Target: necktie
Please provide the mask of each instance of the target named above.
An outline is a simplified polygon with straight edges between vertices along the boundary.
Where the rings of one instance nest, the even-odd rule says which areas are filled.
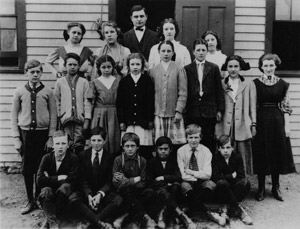
[[[91,166],[93,166],[94,174],[97,174],[99,165],[99,153],[97,152],[96,151],[95,156],[93,161],[93,165]]]
[[[192,149],[192,153],[189,164],[189,169],[194,170],[192,171],[196,171],[200,170],[198,168],[197,160],[195,156],[195,153],[196,149]]]
[[[200,87],[200,89],[199,92],[201,98],[203,94],[202,84],[203,76],[203,70],[204,64],[205,63],[201,62],[197,64],[198,70],[198,76]]]

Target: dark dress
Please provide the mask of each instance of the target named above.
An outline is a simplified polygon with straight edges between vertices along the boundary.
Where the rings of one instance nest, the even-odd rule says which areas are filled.
[[[285,134],[284,114],[278,105],[284,98],[290,85],[281,79],[278,82],[271,86],[266,85],[258,79],[254,80],[257,91],[257,134],[253,142],[253,161],[254,173],[268,175],[273,173],[284,174],[295,172],[295,169],[291,147],[290,140]]]

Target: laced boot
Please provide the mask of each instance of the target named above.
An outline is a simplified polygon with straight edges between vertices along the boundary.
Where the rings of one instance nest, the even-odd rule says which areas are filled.
[[[242,222],[247,225],[253,225],[253,221],[252,219],[243,208],[244,207],[240,206],[239,205],[240,213],[239,217]]]
[[[186,227],[188,229],[196,229],[197,227],[197,226],[184,212],[177,207],[175,210],[177,216],[180,220]]]
[[[275,185],[273,185],[272,190],[272,194],[274,197],[276,199],[280,201],[284,201],[281,193],[279,184]]]
[[[164,217],[165,209],[164,207],[160,212],[158,216],[158,221],[157,226],[162,229],[166,228],[166,225]]]
[[[122,224],[124,220],[128,215],[128,213],[124,214],[117,218],[113,223],[114,228],[117,229],[121,229],[122,228]]]
[[[145,227],[148,229],[155,229],[155,228],[157,225],[155,221],[147,214],[144,215]]]
[[[264,200],[265,196],[265,176],[259,175],[258,176],[258,192],[256,196],[257,201],[261,201]]]

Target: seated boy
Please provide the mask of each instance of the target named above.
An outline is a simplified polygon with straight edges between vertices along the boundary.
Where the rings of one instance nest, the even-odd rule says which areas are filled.
[[[151,189],[147,189],[145,185],[146,165],[146,160],[138,154],[139,145],[139,137],[134,133],[129,132],[124,134],[122,138],[122,145],[124,152],[119,156],[115,158],[113,165],[113,183],[117,189],[118,194],[122,196],[124,200],[124,206],[126,211],[129,215],[124,219],[123,226],[129,223],[131,227],[139,227],[144,218],[145,223],[145,227],[150,228],[155,228],[156,224],[154,220],[146,213],[145,207],[149,208],[147,212],[153,217],[156,213],[149,211],[152,210],[153,204],[157,199],[157,196],[155,191]]]
[[[216,192],[221,201],[229,205],[230,209],[231,216],[239,217],[245,225],[251,225],[253,222],[251,218],[239,204],[246,196],[250,189],[250,183],[245,177],[245,173],[244,168],[243,161],[240,155],[233,152],[234,144],[230,137],[226,135],[222,135],[217,141],[218,152],[214,156],[212,162],[212,179],[216,184]],[[224,217],[229,218],[226,214],[227,210],[226,207],[223,213]]]
[[[81,164],[82,188],[84,203],[80,200],[71,202],[72,209],[76,209],[79,214],[84,217],[94,226],[109,228],[112,227],[109,223],[104,223],[104,221],[110,220],[112,216],[116,216],[116,212],[121,204],[122,202],[122,197],[112,192],[111,193],[112,185],[112,154],[111,154],[103,148],[106,137],[106,131],[101,127],[96,127],[91,130],[91,136],[90,141],[91,147],[79,154],[80,164]]]
[[[58,225],[56,217],[61,215],[63,211],[67,206],[74,190],[75,190],[77,186],[79,168],[79,161],[77,156],[72,153],[68,151],[69,142],[68,141],[68,136],[62,131],[60,130],[53,133],[53,144],[54,152],[45,155],[42,159],[38,172],[37,182],[42,188],[39,198],[41,204],[46,216],[46,220],[41,228],[56,228]]]
[[[167,227],[163,216],[167,216],[169,222],[172,223],[172,217],[173,215],[179,218],[185,225],[188,229],[196,228],[196,224],[192,222],[192,221],[178,206],[176,199],[178,199],[180,195],[181,176],[176,159],[175,157],[170,157],[170,153],[172,148],[172,142],[170,138],[162,136],[164,137],[159,137],[156,141],[156,157],[151,159],[148,164],[147,168],[147,172],[146,179],[149,186],[157,192],[160,201],[163,208],[159,215],[158,222],[158,227],[163,228]]]
[[[177,160],[178,164],[182,177],[183,183],[182,181],[181,187],[183,194],[186,198],[188,206],[190,210],[197,210],[201,209],[205,211],[208,217],[222,226],[226,224],[226,221],[216,213],[209,211],[204,205],[204,201],[212,198],[215,187],[216,186],[214,182],[210,180],[212,171],[211,164],[212,155],[209,149],[200,143],[201,137],[201,127],[195,124],[191,124],[186,127],[186,132],[188,144],[185,145],[178,149],[177,156]]]

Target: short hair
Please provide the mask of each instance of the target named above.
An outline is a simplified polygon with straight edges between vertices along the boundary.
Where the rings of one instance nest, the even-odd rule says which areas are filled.
[[[43,72],[43,68],[41,63],[37,60],[33,59],[30,60],[25,63],[24,70],[26,73],[29,69],[33,68],[40,67],[41,72]]]
[[[52,136],[54,140],[54,138],[56,138],[65,136],[69,137],[67,136],[69,135],[62,130],[56,130],[53,134]]]
[[[163,40],[165,41],[161,41],[158,46],[158,51],[160,51],[162,45],[165,44],[170,45],[172,49],[172,50],[175,54],[175,50],[174,45],[171,41],[167,40]]]
[[[281,60],[277,54],[269,53],[265,54],[264,54],[259,58],[258,65],[260,71],[263,72],[262,68],[261,68],[263,64],[263,61],[266,60],[274,60],[276,67],[277,67],[281,64]]]
[[[147,16],[147,13],[146,8],[141,5],[135,5],[131,8],[130,13],[131,11],[131,17],[133,14],[133,12],[138,11],[139,11],[143,10]]]
[[[201,38],[205,40],[205,37],[208,35],[212,35],[216,38],[217,42],[216,50],[217,48],[217,50],[221,50],[222,44],[221,45],[221,40],[218,33],[214,31],[209,30],[205,32],[204,32],[201,37]]]
[[[86,32],[86,30],[83,24],[76,22],[71,22],[67,24],[67,29],[63,31],[63,36],[66,42],[69,38],[69,34],[68,33],[71,29],[71,28],[75,27],[79,27],[81,29],[82,33],[82,39],[81,37],[80,43],[81,41],[82,40],[84,35]]]
[[[193,50],[195,50],[196,46],[199,45],[205,45],[208,51],[208,44],[206,40],[204,39],[196,39],[193,43]]]
[[[126,65],[127,63],[128,70],[130,70],[129,66],[130,64],[130,60],[135,59],[140,59],[142,63],[142,70],[144,69],[146,60],[145,61],[145,57],[140,53],[131,53],[127,58]]]
[[[226,58],[225,62],[222,66],[221,70],[224,71],[228,70],[227,69],[228,63],[229,61],[236,60],[238,63],[239,61],[240,69],[244,71],[245,71],[250,69],[250,67],[249,63],[246,63],[242,57],[238,55],[231,55]]]
[[[99,76],[103,74],[101,73],[100,69],[101,65],[106,62],[110,62],[111,63],[113,68],[115,68],[115,62],[113,58],[109,55],[103,55],[99,57],[96,60],[96,66],[97,72]]]
[[[163,145],[163,144],[167,144],[170,148],[171,150],[173,145],[171,140],[170,138],[165,136],[162,136],[158,138],[155,143],[156,148]]]
[[[122,146],[124,146],[127,141],[131,141],[135,142],[138,147],[140,144],[140,140],[137,134],[130,132],[127,133],[126,132],[122,138],[121,143],[122,141]]]
[[[232,147],[234,146],[234,142],[232,138],[230,136],[226,135],[221,135],[217,140],[217,146],[218,148],[223,146],[229,142]]]
[[[80,66],[80,60],[81,62],[80,56],[79,56],[75,53],[67,53],[64,59],[64,65],[66,65],[67,61],[67,60],[71,58],[76,60]]]
[[[97,127],[92,128],[90,132],[90,137],[92,137],[94,135],[100,135],[103,139],[104,141],[106,138],[106,134],[107,136],[106,130],[102,127],[97,126]]]
[[[199,134],[201,137],[202,133],[202,129],[199,125],[193,124],[191,124],[187,126],[186,131],[186,135],[188,135]]]
[[[105,39],[105,36],[104,31],[105,27],[110,26],[108,27],[113,27],[115,30],[117,34],[117,35],[119,39],[121,34],[121,29],[120,29],[115,21],[111,20],[104,22],[103,23],[101,18],[100,18],[96,20],[94,24],[94,28],[100,36],[100,39],[103,40]]]
[[[165,39],[163,32],[163,28],[164,24],[169,23],[173,24],[175,28],[175,38],[176,38],[179,32],[179,28],[178,24],[176,20],[172,18],[166,18],[162,20],[159,28],[158,36],[160,39],[160,40],[164,41]]]

